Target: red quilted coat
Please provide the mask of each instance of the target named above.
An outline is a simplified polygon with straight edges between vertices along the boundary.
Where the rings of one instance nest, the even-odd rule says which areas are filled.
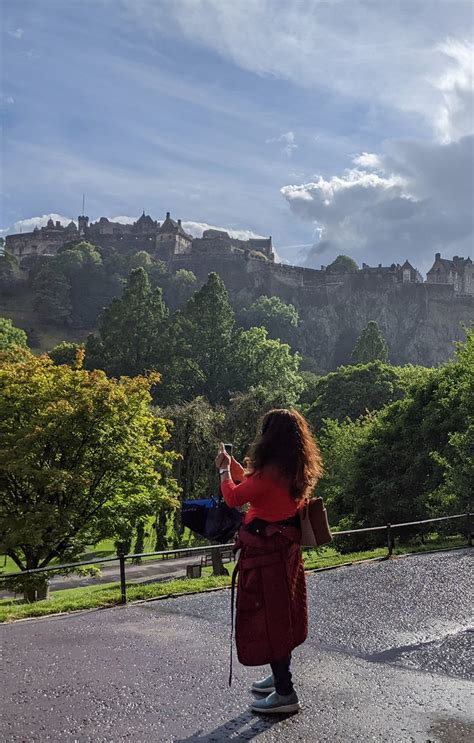
[[[241,528],[234,548],[241,551],[235,571],[238,575],[235,630],[238,659],[245,666],[263,665],[283,658],[306,639],[308,628],[306,588],[305,576],[299,543],[300,533],[295,527],[276,524],[268,524],[259,534],[253,534]]]

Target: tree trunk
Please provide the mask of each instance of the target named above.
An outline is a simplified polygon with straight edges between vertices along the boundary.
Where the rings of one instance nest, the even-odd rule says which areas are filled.
[[[213,571],[213,576],[220,576],[229,575],[228,571],[223,565],[221,553],[219,547],[216,547],[211,550],[211,554]]]
[[[28,603],[32,603],[36,601],[36,587],[32,584],[27,584],[24,589],[23,594],[24,597],[24,601]]]
[[[37,587],[36,592],[36,599],[37,601],[49,599],[49,584],[47,580],[43,580]]]
[[[144,549],[145,527],[143,521],[138,521],[136,528],[136,539],[133,552],[136,554],[143,553]],[[138,557],[133,559],[133,564],[141,564],[142,559]]]
[[[154,551],[160,551],[166,549],[167,545],[167,539],[168,513],[164,506],[161,506],[156,516],[155,526],[156,536],[155,546]]]
[[[174,512],[173,517],[173,548],[179,548],[182,543],[182,539],[184,531],[184,527],[181,520],[181,513],[179,509]]]
[[[33,603],[37,601],[49,599],[49,583],[47,579],[34,580],[26,578],[23,594],[25,602],[29,603]]]

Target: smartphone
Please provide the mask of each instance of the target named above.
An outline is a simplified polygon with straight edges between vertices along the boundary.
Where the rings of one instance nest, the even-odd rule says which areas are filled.
[[[226,451],[229,456],[232,456],[233,445],[230,443],[225,443],[224,446]]]

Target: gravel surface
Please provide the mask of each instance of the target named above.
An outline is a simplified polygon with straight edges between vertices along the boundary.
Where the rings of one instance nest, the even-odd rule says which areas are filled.
[[[297,741],[320,742],[384,741],[396,743],[460,743],[474,740],[472,665],[474,633],[467,631],[472,624],[473,553],[469,549],[435,554],[415,555],[379,563],[369,563],[308,575],[311,627],[309,640],[294,653],[293,671],[304,710],[296,716],[262,719],[247,710],[253,695],[247,690],[251,679],[261,677],[266,669],[244,668],[236,662],[232,689],[227,686],[229,643],[229,590],[63,617],[21,622],[0,627],[2,695],[1,741],[124,741],[177,743],[235,741]]]

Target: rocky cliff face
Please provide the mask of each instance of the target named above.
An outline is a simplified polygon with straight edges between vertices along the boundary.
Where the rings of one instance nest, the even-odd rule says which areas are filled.
[[[421,284],[406,285],[395,284],[380,291],[334,291],[325,305],[313,306],[304,302],[300,309],[303,322],[302,352],[316,360],[318,367],[325,371],[348,362],[358,336],[369,320],[376,320],[389,344],[391,363],[403,365],[408,363],[435,366],[449,359],[453,355],[456,341],[464,338],[462,323],[467,324],[474,319],[474,302],[472,297],[454,297],[450,287],[446,292]]]
[[[451,358],[454,352],[455,342],[464,338],[462,324],[470,324],[474,319],[474,296],[455,296],[451,286],[415,283],[394,283],[392,279],[377,275],[357,274],[333,275],[326,278],[317,273],[257,260],[244,260],[238,255],[222,255],[218,259],[214,256],[200,256],[199,261],[189,256],[176,266],[188,268],[204,281],[210,271],[219,272],[233,297],[244,291],[255,298],[262,294],[275,295],[296,306],[300,314],[299,349],[304,355],[313,358],[318,371],[325,372],[349,361],[351,352],[358,336],[369,320],[377,321],[389,344],[391,362],[395,364],[416,364],[435,366]]]

